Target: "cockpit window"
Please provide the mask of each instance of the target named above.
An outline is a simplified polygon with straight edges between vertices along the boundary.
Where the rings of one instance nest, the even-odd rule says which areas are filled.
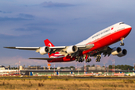
[[[120,22],[119,25],[124,24],[124,22]]]

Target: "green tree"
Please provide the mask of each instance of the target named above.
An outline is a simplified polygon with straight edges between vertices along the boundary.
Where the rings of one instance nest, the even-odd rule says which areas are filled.
[[[112,65],[109,65],[109,69],[112,69]]]
[[[127,70],[130,69],[128,70],[133,70],[133,66],[127,65],[118,65],[114,67],[116,68],[115,69]],[[110,66],[109,70],[111,67],[111,65],[108,66]]]
[[[90,67],[90,65],[86,65],[86,67]]]
[[[76,68],[74,66],[70,66],[70,68]]]
[[[59,68],[62,69],[64,69],[64,67]]]

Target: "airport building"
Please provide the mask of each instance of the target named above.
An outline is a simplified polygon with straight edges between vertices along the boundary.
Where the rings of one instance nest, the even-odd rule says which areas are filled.
[[[88,67],[84,66],[86,67],[77,67],[79,68],[75,67],[77,68],[73,67],[63,67],[65,68],[61,67],[54,68],[50,67],[50,68],[38,66],[29,66],[26,68],[22,66],[19,67],[19,69],[13,70],[10,69],[5,67],[6,66],[0,66],[0,75],[22,75],[37,76],[44,76],[53,75],[51,76],[56,75],[60,76],[69,75],[91,75],[89,76],[95,75],[93,76],[97,75],[95,76],[102,75],[110,75],[119,76],[130,75],[135,76],[134,71],[135,70],[128,70],[114,69],[110,69],[106,67],[102,67],[98,65],[96,66]]]
[[[26,75],[34,76],[38,76],[53,75],[117,75],[115,76],[120,75],[125,75],[125,73],[127,74],[132,73],[132,75],[134,71],[130,70],[125,70],[117,69],[113,70],[115,69],[109,69],[105,67],[97,66],[93,67],[89,67],[73,68],[65,68],[61,69],[61,67],[53,68],[49,69],[45,67],[38,67],[40,66],[36,67],[32,68],[33,67],[22,69],[24,70],[20,70],[21,74]]]

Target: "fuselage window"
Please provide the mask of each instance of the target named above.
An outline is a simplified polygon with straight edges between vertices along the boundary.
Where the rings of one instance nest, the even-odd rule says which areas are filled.
[[[119,25],[124,24],[124,22],[120,22]]]

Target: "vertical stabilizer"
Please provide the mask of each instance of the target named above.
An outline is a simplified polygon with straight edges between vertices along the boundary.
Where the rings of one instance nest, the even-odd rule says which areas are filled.
[[[47,38],[45,41],[44,39],[45,46],[51,47],[55,47],[54,46]],[[54,55],[54,53],[52,54],[48,53],[49,58],[50,57]]]
[[[54,46],[47,38],[45,41],[44,39],[45,46],[51,47],[55,47]]]
[[[55,52],[53,53],[48,53],[48,56],[51,58],[57,58],[62,56],[64,56],[59,53],[60,52]],[[55,47],[54,46],[47,38],[45,41],[44,39],[45,46],[51,47]]]

